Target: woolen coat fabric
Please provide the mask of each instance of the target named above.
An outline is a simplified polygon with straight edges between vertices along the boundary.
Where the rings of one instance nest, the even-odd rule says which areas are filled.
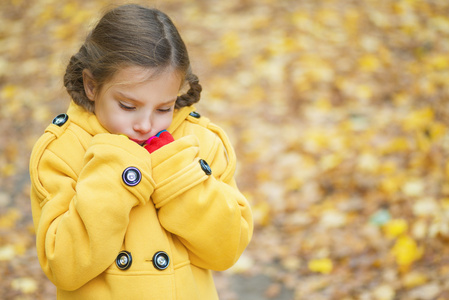
[[[206,118],[193,113],[194,107],[186,107],[176,111],[171,125],[168,129],[175,141],[150,154],[145,149],[126,137],[108,133],[100,124],[95,116],[72,102],[67,112],[68,120],[62,124],[50,124],[35,146],[30,159],[31,200],[38,256],[42,268],[46,275],[57,287],[57,299],[218,299],[211,270],[225,270],[236,262],[250,241],[253,229],[252,214],[247,201],[235,185],[234,174],[236,161],[234,152],[224,132]],[[121,270],[115,260],[121,251],[128,251],[133,261],[127,270]],[[162,251],[167,255],[169,262],[167,269],[159,270],[153,260],[155,254]],[[128,185],[125,173],[130,166],[140,171],[136,185]],[[208,162],[212,175],[207,169],[204,162]]]

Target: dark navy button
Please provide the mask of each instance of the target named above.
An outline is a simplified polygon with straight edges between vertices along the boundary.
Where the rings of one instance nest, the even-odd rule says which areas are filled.
[[[160,270],[164,270],[168,267],[170,260],[169,261],[169,256],[163,251],[158,251],[153,257],[153,264],[156,269]]]
[[[68,115],[66,114],[61,114],[57,116],[53,119],[52,124],[59,126],[60,126],[64,125],[67,121],[68,119]]]
[[[141,175],[140,170],[134,167],[129,167],[125,169],[122,175],[122,178],[125,184],[129,186],[136,186],[141,180]]]
[[[212,171],[210,167],[206,161],[202,159],[200,159],[199,162],[202,169],[205,173],[207,175],[211,175],[212,173]]]
[[[121,251],[118,255],[116,259],[116,264],[119,269],[124,270],[128,269],[131,266],[132,262],[132,257],[130,252],[126,251]]]
[[[199,118],[202,116],[200,114],[194,111],[189,114],[189,115],[195,118]]]

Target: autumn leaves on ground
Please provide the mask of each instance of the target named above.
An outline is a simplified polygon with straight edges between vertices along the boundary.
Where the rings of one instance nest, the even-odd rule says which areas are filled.
[[[269,279],[260,297],[266,299],[449,299],[449,200],[448,161],[449,141],[447,125],[449,62],[449,3],[443,0],[354,1],[348,0],[292,1],[254,0],[218,1],[185,1],[172,0],[146,2],[167,12],[178,26],[190,51],[193,66],[204,88],[202,102],[196,106],[198,111],[226,129],[235,146],[239,162],[237,177],[239,185],[252,204],[255,218],[255,230],[252,243],[232,270],[215,275],[221,299],[250,299],[237,291],[232,283],[263,277]],[[62,75],[70,55],[75,52],[101,11],[112,2],[105,1],[8,0],[0,3],[0,299],[53,299],[55,290],[41,272],[35,253],[34,234],[29,202],[28,160],[32,145],[56,113],[65,112],[69,100],[62,87]]]

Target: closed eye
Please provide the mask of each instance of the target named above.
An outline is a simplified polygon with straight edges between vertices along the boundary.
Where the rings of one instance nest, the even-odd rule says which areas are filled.
[[[166,109],[165,108],[163,109],[158,109],[159,112],[170,112],[172,109],[172,107]]]
[[[132,111],[136,109],[136,107],[123,104],[122,102],[119,102],[119,106],[124,110],[128,111]]]

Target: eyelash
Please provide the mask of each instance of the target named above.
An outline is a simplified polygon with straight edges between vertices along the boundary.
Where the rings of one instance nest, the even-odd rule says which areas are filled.
[[[129,106],[122,104],[124,103],[119,102],[119,106],[123,109],[127,111],[132,111],[136,109],[136,107]],[[172,109],[172,107],[171,107],[167,109],[158,109],[159,112],[164,113],[170,112]]]
[[[131,111],[135,110],[135,107],[131,107],[123,104],[124,103],[119,102],[119,106],[123,109],[127,111]]]

